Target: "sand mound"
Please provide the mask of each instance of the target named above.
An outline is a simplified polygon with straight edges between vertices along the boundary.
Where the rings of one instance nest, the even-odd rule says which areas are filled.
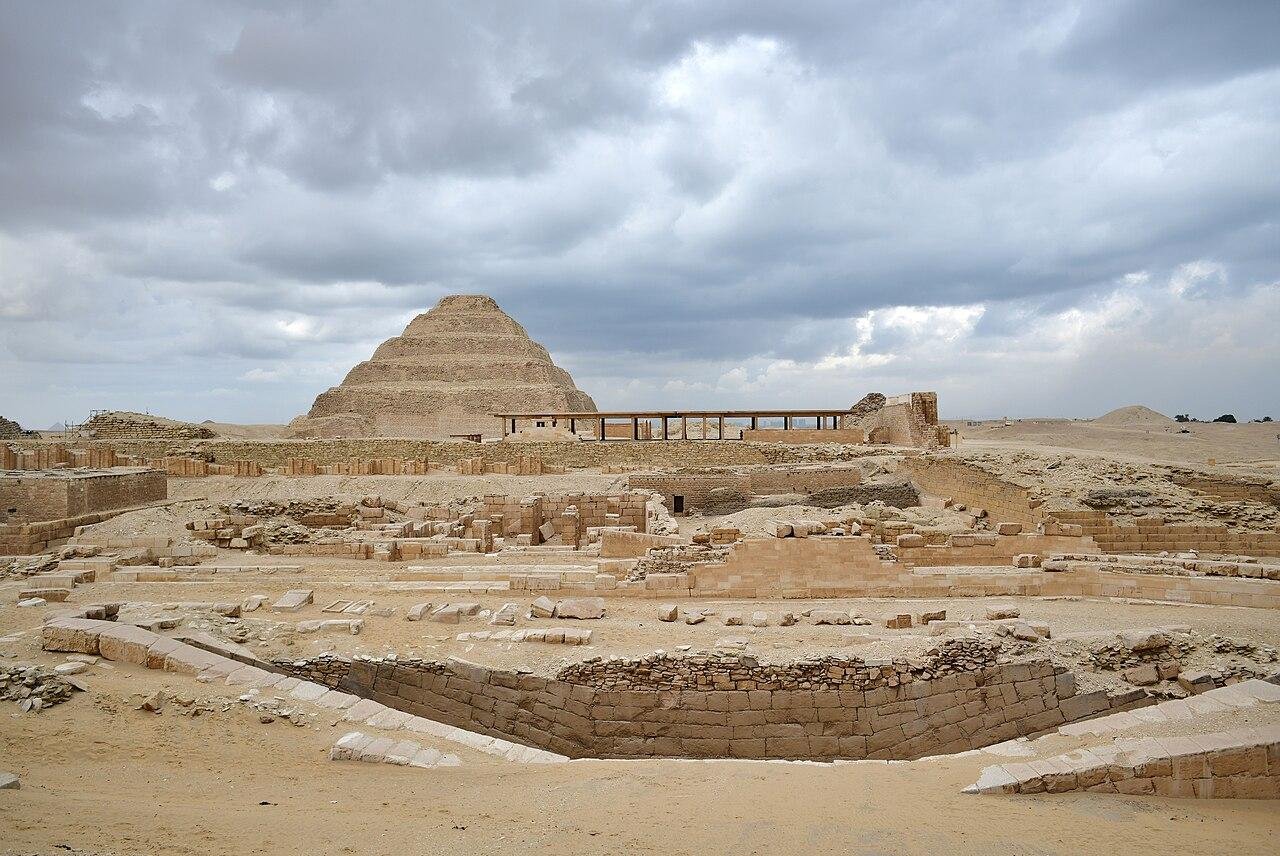
[[[1115,409],[1094,420],[1095,424],[1109,425],[1122,427],[1143,426],[1162,426],[1173,424],[1174,420],[1160,413],[1142,405],[1132,405]]]

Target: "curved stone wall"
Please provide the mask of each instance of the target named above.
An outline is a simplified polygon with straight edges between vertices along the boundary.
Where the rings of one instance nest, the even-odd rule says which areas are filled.
[[[550,678],[486,667],[454,659],[447,661],[323,658],[276,663],[297,677],[309,679],[410,713],[574,757],[718,757],[812,759],[906,759],[970,749],[1033,733],[1146,698],[1144,693],[1110,699],[1103,693],[1076,695],[1074,676],[1046,661],[1017,663],[997,662],[993,647],[978,640],[959,640],[934,650],[924,662],[876,662],[834,657],[780,665],[763,665],[747,655],[703,654],[674,658],[663,655],[636,660],[587,660]]]

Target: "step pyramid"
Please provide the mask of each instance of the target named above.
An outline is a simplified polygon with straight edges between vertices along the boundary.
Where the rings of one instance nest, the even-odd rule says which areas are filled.
[[[505,411],[596,411],[592,398],[577,388],[569,374],[554,364],[547,350],[529,337],[524,328],[502,310],[492,298],[483,295],[453,295],[442,298],[433,309],[414,318],[401,335],[382,342],[371,358],[353,367],[340,385],[318,395],[309,413],[290,424],[293,437],[386,436],[442,439],[457,434],[501,435],[501,426],[491,413]]]

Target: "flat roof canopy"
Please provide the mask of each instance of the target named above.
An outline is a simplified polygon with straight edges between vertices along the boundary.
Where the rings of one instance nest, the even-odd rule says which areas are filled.
[[[491,415],[503,419],[527,419],[548,418],[589,420],[594,419],[712,417],[737,418],[766,417],[793,417],[846,415],[851,411],[847,408],[818,408],[814,409],[775,410],[740,410],[630,411],[545,412],[496,413]]]

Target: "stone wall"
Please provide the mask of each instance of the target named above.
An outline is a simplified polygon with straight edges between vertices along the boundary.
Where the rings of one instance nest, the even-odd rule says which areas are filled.
[[[828,759],[904,759],[965,750],[1053,728],[1062,723],[1110,709],[1112,701],[1103,694],[1077,695],[1073,676],[1048,662],[1000,663],[987,642],[959,640],[934,649],[924,661],[875,661],[832,657],[781,665],[765,665],[746,655],[699,654],[676,658],[660,655],[632,661],[592,659],[569,667],[552,677],[504,671],[454,659],[444,662],[331,658],[277,662],[288,672],[413,714],[575,757],[708,757]]]
[[[793,444],[816,443],[863,444],[866,440],[865,432],[860,428],[816,429],[748,429],[741,430],[741,438],[746,441],[770,443],[789,443]]]
[[[432,464],[451,465],[463,458],[481,456],[487,461],[516,462],[521,455],[538,454],[545,462],[573,467],[641,465],[647,467],[697,467],[852,460],[870,453],[866,447],[793,445],[771,443],[679,441],[635,441],[522,443],[518,444],[455,442],[397,438],[323,438],[313,439],[259,441],[210,439],[177,442],[157,440],[86,441],[85,448],[113,447],[116,451],[149,459],[192,453],[219,463],[251,459],[263,467],[286,466],[290,458],[307,457],[324,466],[348,461],[353,458],[405,458],[430,460]],[[37,440],[17,440],[10,443],[17,448],[32,448],[45,444]]]
[[[546,521],[550,521],[560,537],[572,538],[567,521],[561,516],[571,506],[577,506],[580,527],[633,527],[640,532],[646,531],[648,493],[628,492],[619,494],[540,494],[525,498],[502,495],[487,495],[483,497],[483,507],[478,516],[492,520],[502,518],[502,536],[532,535]]]
[[[675,512],[677,496],[682,497],[683,512],[696,509],[706,509],[718,505],[712,491],[727,491],[743,504],[749,495],[810,494],[829,490],[855,488],[863,481],[860,467],[846,466],[805,466],[758,468],[712,472],[637,472],[628,474],[628,485],[633,489],[660,493],[669,511]]]
[[[145,469],[118,469],[106,471],[52,471],[10,472],[0,476],[0,523],[25,523],[70,518],[118,508],[138,506],[167,498],[167,484],[163,473]]]
[[[1275,484],[1261,481],[1237,480],[1194,474],[1175,474],[1172,480],[1179,485],[1219,499],[1230,501],[1251,501],[1280,507],[1280,488]]]
[[[1280,531],[1232,531],[1222,524],[1174,524],[1155,517],[1138,518],[1133,524],[1120,524],[1110,518],[1105,512],[1094,510],[1078,511],[1054,511],[1051,515],[1060,522],[1080,525],[1085,533],[1092,538],[1104,553],[1139,553],[1154,554],[1162,552],[1178,553],[1192,551],[1217,554],[1275,557],[1280,556]]]
[[[1039,500],[1032,497],[1026,488],[998,477],[974,465],[961,461],[931,457],[922,457],[903,460],[900,472],[906,474],[921,491],[932,495],[951,499],[971,509],[985,509],[993,522],[1014,522],[1033,527],[1040,525],[1044,519]]]

